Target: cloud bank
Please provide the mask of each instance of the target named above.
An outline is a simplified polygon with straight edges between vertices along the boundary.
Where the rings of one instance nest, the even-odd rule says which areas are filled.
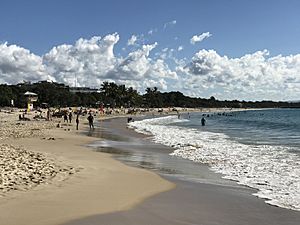
[[[115,55],[114,50],[120,39],[119,34],[115,33],[102,37],[96,36],[89,39],[80,38],[72,45],[63,44],[53,47],[49,52],[42,56],[35,55],[26,49],[15,45],[10,45],[6,43],[0,44],[0,83],[15,84],[24,80],[33,82],[43,80],[50,80],[64,83],[71,86],[78,86],[99,87],[103,81],[112,81],[134,87],[142,92],[148,87],[156,86],[163,91],[181,91],[185,94],[199,97],[208,97],[212,95],[219,99],[230,99],[261,100],[265,99],[280,100],[286,100],[299,99],[300,93],[300,54],[287,56],[278,55],[271,58],[267,50],[259,51],[236,58],[219,55],[216,51],[203,49],[197,52],[190,60],[186,59],[175,58],[173,49],[165,48],[159,51],[157,43],[146,44],[139,46],[124,56]],[[181,45],[175,52],[184,50]]]
[[[28,50],[18,46],[14,45],[9,45],[6,43],[0,45],[0,83],[6,83],[11,84],[23,81],[24,80],[38,81],[41,80],[48,80],[52,78],[46,71],[46,67],[43,63],[42,58],[33,54]]]
[[[245,55],[239,58],[230,58],[226,56],[220,56],[215,50],[201,50],[195,54],[190,63],[182,67],[178,67],[177,70],[185,79],[185,89],[190,91],[190,94],[198,95],[206,91],[216,95],[221,99],[223,95],[231,99],[273,99],[277,100],[290,99],[296,99],[300,92],[300,54],[287,56],[283,56],[279,55],[274,57],[269,57],[269,52],[265,50]],[[196,91],[199,87],[202,91]]]

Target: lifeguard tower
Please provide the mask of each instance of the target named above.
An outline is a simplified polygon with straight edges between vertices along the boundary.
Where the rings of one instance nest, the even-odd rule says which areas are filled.
[[[33,103],[37,101],[38,97],[39,96],[35,93],[27,91],[24,95],[26,97],[27,101],[27,112],[30,112],[33,108]]]

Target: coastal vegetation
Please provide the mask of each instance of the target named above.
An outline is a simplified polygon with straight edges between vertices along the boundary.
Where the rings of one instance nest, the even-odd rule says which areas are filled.
[[[26,100],[24,93],[28,91],[38,94],[38,100],[36,106],[45,107],[49,106],[54,107],[76,106],[95,107],[102,105],[105,107],[142,107],[147,108],[178,107],[187,107],[191,108],[206,107],[218,107],[239,108],[243,107],[252,108],[268,108],[281,107],[300,108],[300,102],[286,102],[264,101],[256,101],[224,100],[219,100],[212,96],[208,99],[199,97],[189,97],[178,91],[166,92],[161,92],[155,87],[146,89],[144,94],[139,93],[139,92],[131,87],[128,87],[111,82],[103,82],[99,89],[81,88],[73,88],[59,83],[43,81],[35,83],[25,82],[14,85],[0,84],[0,106],[11,106],[12,100],[15,107],[26,107]]]

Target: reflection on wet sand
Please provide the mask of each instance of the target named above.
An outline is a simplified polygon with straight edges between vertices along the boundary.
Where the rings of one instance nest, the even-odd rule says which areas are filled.
[[[113,155],[113,157],[127,164],[128,165],[137,167],[147,169],[153,170],[163,174],[177,174],[180,172],[174,169],[163,167],[161,162],[156,162],[158,161],[154,159],[156,158],[150,155],[152,154],[145,154],[128,151],[110,147],[97,147],[96,151],[98,151],[104,153],[108,153]]]
[[[96,133],[108,139],[95,142],[91,146],[96,151],[106,152],[112,154],[112,156],[127,164],[153,170],[176,184],[176,188],[170,191],[155,196],[147,200],[131,210],[93,216],[70,222],[65,225],[83,225],[87,224],[94,225],[104,224],[125,225],[137,224],[142,225],[156,224],[173,225],[199,224],[199,220],[204,225],[213,224],[251,225],[258,224],[263,225],[274,224],[278,225],[287,224],[298,224],[299,215],[293,211],[285,210],[275,207],[269,206],[259,199],[252,196],[253,190],[239,185],[232,181],[221,179],[220,174],[216,174],[209,170],[208,167],[202,164],[196,163],[169,155],[174,149],[150,142],[150,137],[144,136],[128,129],[124,126],[127,122],[117,119],[108,123],[104,122],[101,125],[101,132]]]
[[[103,121],[97,126],[95,130],[89,131],[88,135],[99,138],[100,140],[88,145],[96,151],[112,154],[112,156],[128,165],[151,170],[156,172],[164,176],[175,176],[178,178],[192,180],[200,182],[227,185],[236,185],[234,182],[226,180],[220,179],[221,178],[220,174],[216,174],[211,172],[206,165],[191,162],[191,161],[169,155],[174,149],[152,142],[150,136],[139,134],[132,130],[128,129],[124,126],[126,123],[125,119],[120,118],[118,119]]]

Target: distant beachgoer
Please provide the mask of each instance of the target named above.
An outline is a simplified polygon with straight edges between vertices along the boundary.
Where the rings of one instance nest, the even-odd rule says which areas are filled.
[[[188,114],[188,118],[190,118],[190,113],[188,111],[187,116]]]
[[[64,122],[68,122],[68,117],[66,112],[64,115]]]
[[[72,120],[72,115],[73,117],[72,112],[70,112],[69,115],[69,121],[71,124]]]
[[[90,130],[91,129],[93,128],[94,130],[94,127],[93,122],[94,118],[91,113],[90,113],[87,119],[88,119],[89,123]]]
[[[201,119],[201,122],[202,126],[205,126],[206,121],[204,117]]]
[[[177,110],[178,119],[180,119],[180,114]]]
[[[79,126],[79,115],[77,115],[76,120],[76,130],[78,130]]]
[[[48,107],[47,114],[47,121],[50,121],[50,109]]]
[[[134,122],[134,119],[132,117],[128,117],[127,120],[128,124],[130,122]]]

